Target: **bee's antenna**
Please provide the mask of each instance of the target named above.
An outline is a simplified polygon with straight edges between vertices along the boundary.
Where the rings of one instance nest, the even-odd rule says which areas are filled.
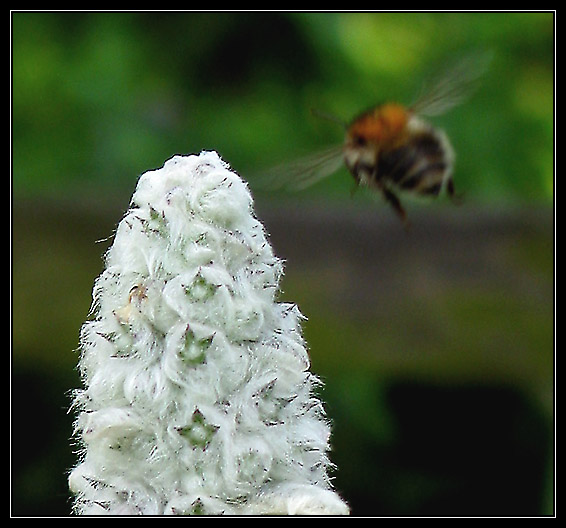
[[[311,110],[311,114],[316,117],[329,121],[333,122],[340,125],[345,128],[349,125],[345,121],[338,117],[332,114],[328,113],[312,108]]]

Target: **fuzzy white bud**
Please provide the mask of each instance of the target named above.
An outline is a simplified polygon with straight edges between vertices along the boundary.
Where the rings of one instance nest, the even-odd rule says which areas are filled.
[[[75,432],[82,446],[79,464],[70,472],[69,485],[76,497],[75,512],[82,514],[347,514],[348,507],[330,487],[328,445],[330,430],[320,401],[312,391],[320,382],[309,370],[310,364],[300,328],[301,314],[295,305],[276,301],[282,266],[267,240],[263,226],[254,216],[252,199],[245,183],[212,151],[199,156],[173,157],[160,169],[141,175],[128,212],[119,224],[113,244],[106,256],[106,268],[96,281],[93,292],[95,317],[82,326],[80,368],[85,388],[76,392],[74,404],[79,410]]]

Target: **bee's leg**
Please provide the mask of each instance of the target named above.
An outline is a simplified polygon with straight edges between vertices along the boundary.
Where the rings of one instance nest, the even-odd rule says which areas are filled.
[[[383,186],[382,191],[383,195],[386,200],[393,208],[406,227],[409,223],[406,212],[401,203],[398,197],[390,190],[384,187]]]
[[[354,182],[351,188],[350,195],[351,199],[352,198],[362,184],[362,182],[360,170],[359,166],[356,162],[356,164],[351,172],[353,177]]]
[[[464,201],[462,193],[458,194],[456,194],[453,181],[451,177],[446,183],[446,191],[448,195],[448,196],[453,203],[457,205],[461,205]]]

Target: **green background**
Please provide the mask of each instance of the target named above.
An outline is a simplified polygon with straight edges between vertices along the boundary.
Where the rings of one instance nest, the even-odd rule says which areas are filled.
[[[308,318],[304,326],[314,371],[326,381],[322,396],[333,424],[332,459],[336,463],[335,484],[357,515],[550,515],[554,511],[553,343],[554,245],[554,13],[11,13],[12,63],[12,245],[11,466],[13,515],[67,515],[71,510],[65,475],[74,462],[69,392],[79,384],[76,366],[79,328],[88,315],[93,281],[103,268],[102,258],[141,173],[160,166],[173,155],[215,150],[251,185],[259,218],[264,221],[275,250],[287,263],[281,299],[296,302]],[[457,154],[455,184],[465,197],[464,205],[406,203],[413,226],[407,234],[381,200],[361,191],[351,196],[352,180],[345,170],[298,195],[257,190],[255,183],[263,168],[342,140],[340,127],[312,116],[312,108],[346,119],[386,99],[410,104],[425,79],[448,63],[478,50],[489,50],[494,57],[478,91],[463,105],[431,121],[448,132]]]

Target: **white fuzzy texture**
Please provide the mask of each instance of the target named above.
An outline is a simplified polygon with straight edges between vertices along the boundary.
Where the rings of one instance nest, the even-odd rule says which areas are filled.
[[[79,412],[75,431],[81,445],[80,460],[69,476],[70,488],[76,496],[75,511],[81,514],[347,514],[348,507],[330,487],[328,451],[329,429],[321,403],[312,390],[320,383],[312,373],[300,328],[301,314],[295,305],[275,301],[283,266],[268,242],[262,225],[254,216],[251,196],[245,183],[213,152],[204,152],[199,156],[173,157],[160,169],[141,175],[130,208],[118,226],[114,242],[106,255],[106,269],[96,281],[93,292],[95,317],[82,326],[80,369],[86,387],[75,394],[75,405]]]

